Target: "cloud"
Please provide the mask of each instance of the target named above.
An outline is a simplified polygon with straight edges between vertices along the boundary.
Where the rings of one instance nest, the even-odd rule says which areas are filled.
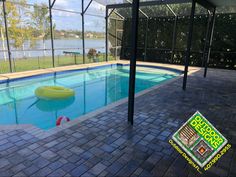
[[[86,12],[86,14],[96,15],[102,17],[100,16],[104,16],[105,19],[105,6],[100,4],[95,1],[93,1],[89,7]]]
[[[69,6],[70,2],[67,0],[56,0],[55,6],[62,8],[67,8]]]
[[[68,12],[57,10],[53,10],[53,16],[64,17],[77,17],[79,15],[80,17],[80,14],[72,13],[74,10],[72,9],[68,10],[70,9],[67,10],[72,12]]]
[[[93,1],[87,11],[85,15],[85,30],[88,31],[101,31],[101,32],[105,30],[105,6],[94,1]],[[81,30],[82,20],[81,15],[79,14],[62,11],[57,10],[53,10],[53,22],[56,23],[56,28],[59,29],[70,30],[72,29]],[[55,2],[54,7],[56,9],[61,9],[69,11],[72,11],[80,13],[82,10],[81,4],[81,0],[56,0],[56,4]],[[43,3],[47,2],[48,4],[48,0],[28,0],[32,3]],[[88,7],[87,6],[90,1],[91,0],[85,0],[85,7]],[[99,17],[90,16],[89,14],[98,15]]]

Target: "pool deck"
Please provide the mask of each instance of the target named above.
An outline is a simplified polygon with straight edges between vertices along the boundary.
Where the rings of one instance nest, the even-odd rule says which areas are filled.
[[[105,62],[93,63],[80,65],[76,65],[66,66],[53,68],[34,70],[30,71],[18,72],[14,73],[0,74],[0,81],[8,80],[11,79],[15,79],[25,77],[29,77],[31,76],[44,74],[57,72],[73,70],[88,68],[93,67],[101,66],[111,64],[118,64],[116,63],[125,64],[129,64],[129,62],[124,60],[116,60],[118,61],[113,61]],[[185,67],[178,65],[161,64],[157,63],[139,62],[137,62],[137,64],[164,67],[175,69],[183,71]],[[190,67],[190,72],[194,70],[198,70],[200,68],[194,67]]]
[[[135,118],[133,127],[127,124],[127,100],[123,100],[120,104],[114,105],[107,109],[91,115],[83,120],[58,131],[51,135],[40,138],[35,128],[25,125],[25,128],[10,128],[0,129],[0,176],[99,176],[167,176],[191,177],[194,176],[210,176],[219,177],[236,176],[236,151],[235,151],[236,139],[236,71],[232,71],[213,69],[209,69],[207,78],[202,77],[204,71],[199,68],[190,68],[191,73],[188,80],[187,91],[182,91],[182,78],[181,76],[159,87],[154,88],[141,94],[136,98],[135,107]],[[183,157],[178,154],[171,146],[168,141],[174,132],[197,110],[203,114],[228,140],[232,147],[210,170],[201,175],[192,168]],[[169,67],[183,69],[183,66],[168,65]],[[6,77],[14,77],[12,73]],[[34,130],[36,133],[29,132]]]

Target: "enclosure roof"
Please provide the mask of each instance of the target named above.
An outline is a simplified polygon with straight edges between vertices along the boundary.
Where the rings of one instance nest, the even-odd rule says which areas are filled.
[[[140,0],[141,4],[143,2],[146,4],[148,1],[149,3],[155,5],[153,4],[160,2],[158,3],[165,4],[169,4],[169,3],[171,4],[176,3],[176,4],[178,3],[191,2],[191,0]],[[101,4],[107,6],[105,5],[121,4],[127,4],[132,3],[132,0],[94,0],[97,2]]]
[[[202,1],[206,1],[210,2],[214,5],[218,7],[227,6],[235,6],[236,4],[236,0],[199,0]],[[97,2],[101,4],[106,6],[107,5],[116,4],[120,4],[129,3],[133,1],[131,0],[94,0]],[[166,3],[170,2],[175,3],[180,3],[185,1],[183,0],[140,0],[140,2],[153,2],[158,1],[163,3],[167,2]],[[191,2],[191,0],[188,1]]]
[[[127,1],[125,0],[94,0],[97,2],[101,4],[107,6],[105,5],[116,4],[120,4],[127,3]]]
[[[236,0],[207,0],[216,6],[218,7],[225,6],[235,6],[236,4]]]

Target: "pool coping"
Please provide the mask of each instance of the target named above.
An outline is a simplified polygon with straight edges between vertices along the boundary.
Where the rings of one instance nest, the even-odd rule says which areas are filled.
[[[52,68],[42,69],[35,70],[29,71],[17,72],[4,74],[0,74],[0,82],[6,82],[8,81],[20,79],[43,75],[56,73],[61,72],[71,71],[83,69],[88,69],[92,67],[96,67],[105,65],[110,64],[115,64],[118,62],[110,61],[109,62],[105,62],[93,63],[89,64],[77,65],[65,66]]]
[[[63,72],[80,70],[85,69],[93,68],[95,67],[99,67],[111,64],[129,64],[130,62],[126,60],[115,60],[117,61],[113,61],[94,63],[78,65],[65,66],[53,68],[43,69],[29,71],[10,73],[4,74],[0,74],[0,82],[5,82],[13,80],[21,79],[26,78],[30,78],[30,77],[43,75]],[[169,69],[179,70],[183,71],[184,70],[184,66],[180,65],[165,64],[148,62],[144,62],[138,61],[137,64],[147,66],[145,65],[159,67],[160,67],[164,69],[170,68]],[[189,67],[190,70],[199,68],[197,67]]]
[[[44,130],[39,128],[34,125],[30,124],[12,125],[0,125],[0,131],[4,130],[8,131],[15,130],[21,130],[21,129],[39,139],[43,139],[55,134],[72,126],[77,125],[82,122],[91,118],[103,112],[107,111],[120,105],[124,104],[128,102],[128,98],[124,98],[120,100],[103,107],[91,112],[74,119],[66,124],[60,127],[55,127],[48,130]],[[164,82],[159,85],[157,85],[142,91],[136,94],[135,93],[135,98],[137,98],[146,94],[154,90],[159,89],[164,86],[182,78],[183,78],[183,74],[180,75],[174,78]],[[137,62],[138,65],[147,66],[152,66],[152,67],[164,69],[173,67],[172,65],[166,64],[149,63],[145,62]],[[191,67],[189,70],[189,75],[191,75],[196,72],[200,70],[202,68],[195,67]],[[112,64],[129,64],[129,62],[123,62],[117,61],[116,63],[112,62]],[[174,69],[181,71],[180,70],[175,68],[181,68],[181,67],[174,65]],[[108,65],[107,61],[106,63],[105,63],[101,66],[104,66]],[[85,66],[84,69],[86,68]],[[69,71],[71,70],[66,70]]]
[[[113,62],[111,63],[103,63],[100,65],[91,66],[91,64],[89,67],[71,68],[66,69],[68,70],[63,70],[41,73],[37,73],[32,75],[28,75],[28,72],[23,72],[27,74],[23,75],[25,74],[20,74],[19,76],[15,77],[11,77],[2,79],[0,74],[0,84],[7,84],[11,82],[14,82],[26,80],[33,78],[38,78],[50,76],[55,75],[59,75],[73,72],[77,72],[93,70],[111,66],[111,67],[116,66],[122,65],[123,66],[129,66],[129,63],[118,62],[114,63]],[[179,69],[165,66],[159,66],[141,63],[137,63],[137,66],[142,67],[146,67],[158,69],[167,70],[171,72],[182,73],[183,71]],[[12,73],[8,74],[11,75]]]

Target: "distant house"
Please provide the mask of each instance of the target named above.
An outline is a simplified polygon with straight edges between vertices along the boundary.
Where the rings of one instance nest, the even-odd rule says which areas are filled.
[[[75,34],[69,34],[70,37],[75,37]]]
[[[94,38],[94,35],[91,33],[87,33],[86,36],[86,38]]]
[[[64,36],[66,34],[64,32],[60,32],[60,36]]]

